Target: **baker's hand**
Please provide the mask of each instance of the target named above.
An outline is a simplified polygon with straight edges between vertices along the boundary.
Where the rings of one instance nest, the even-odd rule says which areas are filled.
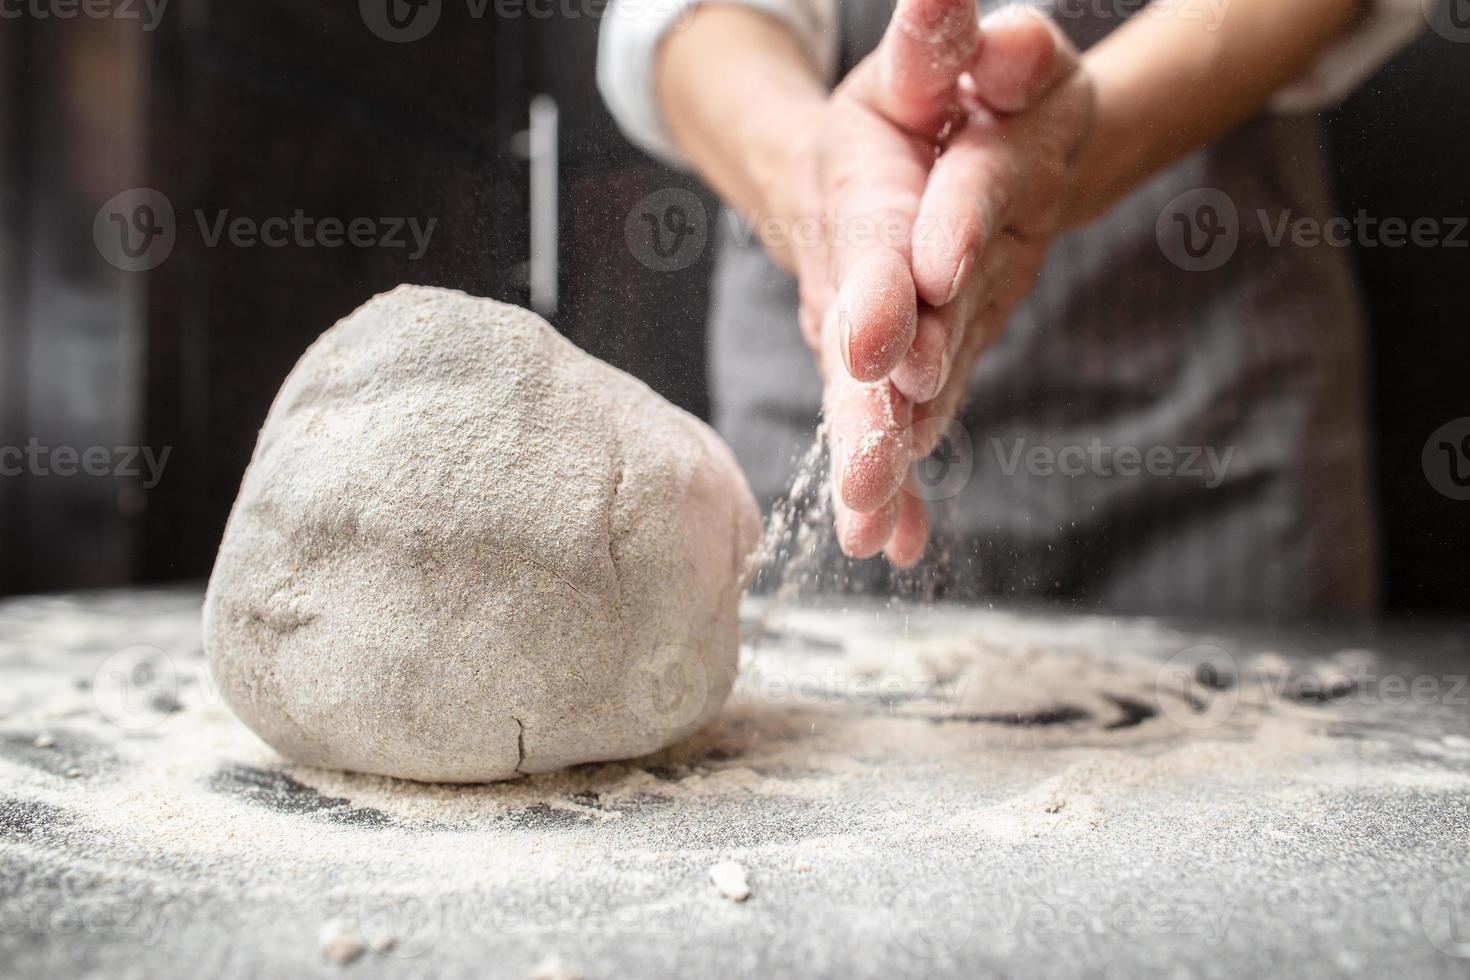
[[[911,472],[911,458],[927,454],[941,426],[915,423],[957,413],[972,366],[1030,288],[1063,215],[1074,161],[1091,124],[1094,95],[1074,50],[1054,24],[1022,8],[1010,8],[979,23],[971,0],[901,0],[882,44],[834,92],[823,121],[789,184],[800,198],[794,212],[821,215],[824,230],[818,242],[796,241],[788,256],[801,284],[803,333],[816,350],[823,379],[839,542],[847,554],[865,558],[882,550],[899,566],[917,563],[927,540],[927,512],[919,495],[899,489]]]

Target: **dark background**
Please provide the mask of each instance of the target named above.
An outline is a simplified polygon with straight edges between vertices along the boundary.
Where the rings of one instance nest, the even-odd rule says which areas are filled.
[[[584,349],[638,375],[691,412],[705,414],[703,319],[710,255],[679,272],[652,272],[627,247],[623,225],[642,197],[666,187],[699,187],[640,156],[616,134],[593,84],[600,3],[573,3],[556,17],[473,15],[467,3],[446,0],[435,30],[413,43],[390,43],[372,33],[351,0],[172,0],[154,31],[124,20],[4,21],[0,34],[0,446],[171,446],[165,477],[152,490],[123,477],[0,478],[0,593],[206,577],[259,425],[282,379],[311,339],[370,296],[405,281],[448,286],[527,305],[528,169],[516,147],[533,96],[551,95],[560,109],[558,329]],[[1438,494],[1426,479],[1419,455],[1430,432],[1470,411],[1470,340],[1465,309],[1470,249],[1416,249],[1360,249],[1355,255],[1372,314],[1372,398],[1387,607],[1391,610],[1470,610],[1470,506]],[[1470,47],[1428,32],[1328,118],[1342,212],[1408,218],[1470,216]],[[429,251],[416,262],[402,249],[205,247],[193,211],[263,219],[299,209],[312,216],[437,219]],[[120,191],[144,186],[164,191],[175,209],[179,240],[166,262],[148,273],[120,272],[103,260],[91,237],[98,208]]]

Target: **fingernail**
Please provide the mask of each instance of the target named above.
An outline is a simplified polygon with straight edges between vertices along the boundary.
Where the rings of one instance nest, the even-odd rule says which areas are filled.
[[[832,491],[836,499],[840,502],[843,498],[844,483],[846,468],[846,450],[842,439],[833,439],[829,445]]]
[[[943,390],[949,379],[953,367],[954,353],[951,348],[947,347],[942,354],[933,392],[929,400],[931,401],[937,398]]]
[[[847,314],[844,310],[839,312],[839,346],[848,375],[853,376],[851,344],[851,325]]]
[[[964,283],[972,264],[972,255],[968,253],[961,260],[951,281],[945,301],[945,305],[955,300]]]

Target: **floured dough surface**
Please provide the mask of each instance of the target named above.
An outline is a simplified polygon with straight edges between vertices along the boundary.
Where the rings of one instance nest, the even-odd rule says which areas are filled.
[[[696,730],[720,709],[737,669],[740,572],[761,531],[758,510],[731,454],[707,426],[662,399],[640,382],[577,349],[532,312],[447,290],[405,286],[374,299],[323,335],[298,362],[271,409],[230,520],[205,600],[205,643],[218,684],[233,710],[280,753],[301,763],[430,781],[478,782],[652,752]]]

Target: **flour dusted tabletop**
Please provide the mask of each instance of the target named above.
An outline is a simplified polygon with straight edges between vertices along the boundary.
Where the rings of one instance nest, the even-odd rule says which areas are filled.
[[[286,765],[229,714],[202,668],[198,592],[173,590],[16,599],[0,603],[0,960],[14,976],[713,976],[1246,975],[1287,968],[1295,976],[1463,976],[1470,953],[1470,634],[1462,623],[1364,634],[1226,630],[912,605],[747,607],[741,680],[716,725],[660,755],[487,786],[425,785]],[[710,877],[729,862],[743,870],[751,895],[735,902]]]

